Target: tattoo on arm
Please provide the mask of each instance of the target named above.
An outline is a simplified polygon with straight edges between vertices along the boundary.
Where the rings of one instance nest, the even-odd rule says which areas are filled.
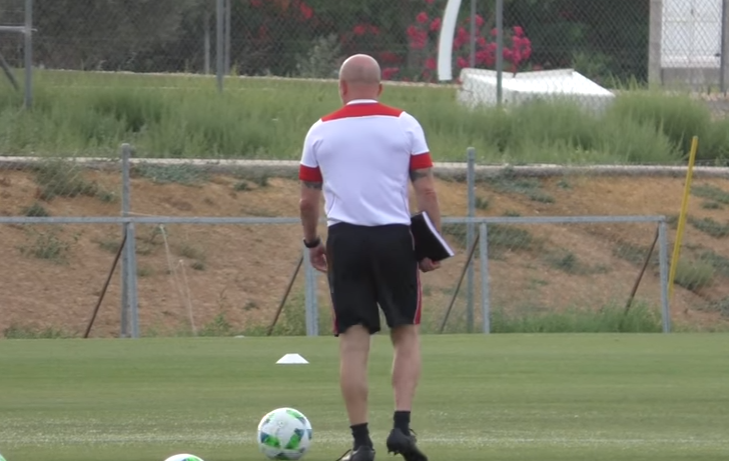
[[[426,168],[424,169],[411,170],[409,173],[410,177],[411,182],[415,182],[420,179],[428,177],[431,173],[431,168]]]
[[[323,183],[321,182],[303,181],[303,184],[308,188],[317,190],[321,190],[322,188]]]

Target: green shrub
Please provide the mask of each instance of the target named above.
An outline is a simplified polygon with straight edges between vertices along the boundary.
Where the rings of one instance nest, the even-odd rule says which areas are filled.
[[[674,283],[691,291],[695,291],[710,285],[713,280],[715,272],[714,268],[709,262],[701,261],[689,261],[681,258],[678,263],[675,274]]]
[[[689,216],[687,220],[693,227],[715,238],[723,238],[729,235],[729,223],[722,224],[709,217],[707,217],[700,219]]]
[[[648,125],[661,132],[678,148],[682,155],[688,156],[693,136],[697,136],[701,139],[706,137],[712,130],[711,112],[707,106],[685,94],[667,95],[663,92],[643,91],[632,91],[618,95],[609,110],[608,117],[614,120],[629,121],[641,126]],[[700,144],[697,159],[711,158],[711,152],[716,147]]]
[[[491,332],[496,333],[647,333],[657,333],[663,331],[659,312],[643,303],[635,303],[626,315],[623,307],[615,305],[607,305],[595,310],[591,307],[577,308],[571,308],[560,312],[550,311],[543,311],[530,307],[509,311],[499,308],[493,310],[491,318]]]
[[[0,97],[0,151],[12,154],[84,155],[117,157],[120,143],[133,142],[136,157],[203,158],[259,158],[298,159],[302,141],[312,123],[340,106],[336,83],[277,79],[229,79],[222,94],[218,92],[212,79],[202,77],[131,75],[38,71],[35,85],[37,106],[31,111],[20,111],[22,97]],[[635,90],[620,94],[605,114],[587,112],[568,100],[542,100],[515,107],[466,109],[455,102],[453,87],[386,86],[382,101],[406,110],[418,118],[426,131],[431,149],[441,161],[463,161],[467,146],[476,147],[477,161],[502,164],[549,163],[566,164],[679,163],[685,154],[692,135],[700,136],[700,158],[725,155],[729,148],[729,121],[711,121],[707,108],[686,96],[669,96]],[[533,199],[549,203],[550,198],[537,193]]]

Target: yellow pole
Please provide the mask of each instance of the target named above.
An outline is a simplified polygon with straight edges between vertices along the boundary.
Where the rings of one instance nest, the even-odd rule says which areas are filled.
[[[674,281],[676,273],[685,225],[687,217],[687,211],[694,166],[698,145],[698,137],[694,136],[692,140],[686,179],[680,213],[678,221],[677,232],[671,262],[668,285],[669,293],[669,300],[672,300],[674,289]]]

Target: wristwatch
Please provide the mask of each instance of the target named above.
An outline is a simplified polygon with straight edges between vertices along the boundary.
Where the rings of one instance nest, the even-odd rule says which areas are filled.
[[[317,237],[311,242],[307,242],[307,240],[303,239],[304,246],[309,249],[311,249],[315,248],[321,244],[321,238]]]

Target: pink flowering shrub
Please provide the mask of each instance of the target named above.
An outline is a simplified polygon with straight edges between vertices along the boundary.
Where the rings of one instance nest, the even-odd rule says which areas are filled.
[[[427,8],[416,15],[415,20],[406,30],[409,52],[416,56],[418,64],[414,70],[404,71],[396,67],[386,67],[383,71],[383,78],[389,79],[397,76],[404,80],[414,80],[430,82],[436,80],[437,54],[437,42],[443,20],[438,16],[430,14]],[[506,71],[515,73],[524,68],[532,53],[531,42],[520,25],[504,31],[504,46],[503,51],[504,67]],[[481,15],[475,17],[476,29],[475,68],[495,69],[497,46],[497,29],[491,27]],[[469,66],[470,52],[470,26],[471,18],[467,17],[457,25],[453,44],[453,54],[454,64],[458,70]],[[432,1],[426,1],[429,5]]]

